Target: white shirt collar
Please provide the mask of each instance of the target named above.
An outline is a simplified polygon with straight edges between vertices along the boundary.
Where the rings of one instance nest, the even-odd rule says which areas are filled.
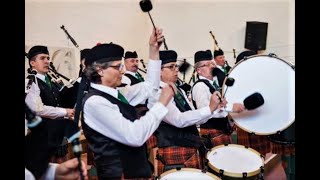
[[[43,82],[47,82],[45,80],[45,75],[37,73],[36,76],[37,77],[43,81]]]
[[[224,72],[224,70],[222,66],[218,65],[215,66]]]
[[[116,98],[118,97],[118,90],[115,89],[110,87],[105,86],[100,84],[90,83],[90,86],[93,88],[101,91],[111,95],[112,96]]]
[[[129,74],[134,76],[135,78],[136,73],[130,71],[126,71],[125,74]]]
[[[214,76],[212,80],[206,78],[200,75],[199,74],[199,79],[204,79],[209,81],[211,85],[212,83],[213,85],[214,80],[217,84],[218,85],[219,85],[218,80],[216,76]]]

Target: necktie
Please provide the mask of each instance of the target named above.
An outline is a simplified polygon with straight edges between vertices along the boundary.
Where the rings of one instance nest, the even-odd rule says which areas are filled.
[[[186,110],[190,110],[191,109],[189,105],[183,95],[181,91],[179,91],[181,90],[177,88],[177,94],[176,92],[175,97],[180,105]]]
[[[227,74],[227,71],[225,66],[222,67],[225,74]]]
[[[126,100],[126,99],[120,92],[119,90],[118,93],[118,99],[122,102],[128,104],[130,103]]]
[[[50,87],[48,88],[51,88],[51,83],[49,78],[48,75],[45,75],[45,80],[46,84]]]
[[[138,73],[135,74],[135,75],[138,80],[142,82],[144,81],[144,78]]]
[[[213,87],[217,90],[221,89],[220,88],[218,84],[217,85],[216,81],[213,81]]]

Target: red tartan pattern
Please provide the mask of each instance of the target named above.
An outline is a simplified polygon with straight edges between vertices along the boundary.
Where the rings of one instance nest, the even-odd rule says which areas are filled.
[[[289,155],[295,155],[295,146],[293,146],[283,145],[271,142],[272,149],[272,153],[274,154]]]
[[[184,164],[185,168],[193,168],[200,169],[200,159],[197,149],[193,148],[183,147],[167,147],[165,148],[159,148],[157,152],[160,156],[162,156],[165,161],[167,165]],[[164,165],[159,159],[158,161],[158,174],[161,175],[164,171]]]
[[[268,136],[258,135],[251,135],[247,132],[241,129],[242,128],[237,128],[238,144],[241,145],[253,148],[254,149],[259,152],[259,153],[265,157],[267,153],[271,152],[271,146],[270,142],[267,137]]]
[[[151,135],[147,141],[146,144],[147,142],[147,147],[149,153],[150,149],[157,147],[157,139],[155,135]]]
[[[200,128],[200,136],[205,135],[211,134],[209,135],[213,138],[211,138],[211,142],[213,145],[213,147],[216,146],[224,144],[231,144],[232,142],[231,136],[224,134],[223,131],[215,129],[208,129]]]

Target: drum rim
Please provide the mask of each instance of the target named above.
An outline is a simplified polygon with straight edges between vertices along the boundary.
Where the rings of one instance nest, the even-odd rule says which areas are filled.
[[[209,172],[202,172],[202,170],[194,168],[181,168],[180,170],[174,169],[172,169],[162,173],[161,175],[160,173],[159,179],[162,179],[160,178],[171,173],[183,170],[184,171],[200,172],[210,176],[211,177],[217,180],[221,180],[222,179],[217,176]]]
[[[241,63],[252,58],[259,57],[266,57],[275,58],[282,61],[287,64],[294,70],[295,70],[295,65],[294,65],[291,63],[280,58],[275,56],[265,55],[253,55],[246,57],[247,58],[241,60],[230,69],[227,76],[228,76],[233,69]],[[224,86],[225,84],[225,82],[226,78],[223,83]]]
[[[274,58],[279,60],[287,64],[288,65],[295,71],[295,66],[291,63],[284,60],[280,58],[275,56],[265,55],[251,55],[253,56],[249,56],[244,59],[241,60],[230,69],[226,77],[223,82],[222,91],[223,92],[224,92],[226,87],[228,87],[225,85],[227,78],[228,78],[230,73],[241,63],[253,58],[258,57],[265,57]],[[257,135],[272,135],[278,133],[278,132],[282,132],[288,128],[295,122],[295,117],[294,120],[289,124],[285,127],[276,131],[271,132],[267,133],[263,133],[252,131],[242,126],[236,121],[235,120],[233,121],[236,125],[236,126],[249,133],[253,133]],[[233,118],[232,114],[237,114],[235,113],[229,112],[228,114],[230,115],[233,120]]]
[[[211,163],[208,158],[209,154],[213,151],[219,148],[227,146],[230,146],[244,148],[251,151],[256,154],[260,157],[263,163],[263,166],[261,167],[264,167],[264,159],[262,155],[259,152],[252,148],[248,147],[248,148],[242,145],[236,144],[222,144],[224,145],[220,145],[216,146],[208,151],[206,157],[206,158],[208,161],[208,166],[217,173],[219,173],[220,169],[216,167],[212,164]],[[226,176],[240,178],[244,177],[242,173],[238,173],[226,171],[224,169],[224,171],[223,175]],[[260,169],[250,172],[245,172],[247,173],[247,177],[251,177],[256,175],[260,173],[261,172],[261,168],[258,168]]]

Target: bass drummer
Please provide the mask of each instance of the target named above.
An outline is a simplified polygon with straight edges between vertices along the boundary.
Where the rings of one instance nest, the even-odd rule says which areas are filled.
[[[195,66],[196,71],[198,75],[198,80],[194,84],[191,91],[191,95],[194,107],[198,109],[203,107],[208,106],[211,94],[215,91],[220,91],[221,89],[219,85],[217,77],[213,76],[212,72],[216,65],[212,62],[213,58],[210,49],[205,51],[197,51],[194,56]],[[219,118],[212,118],[205,123],[200,125],[200,135],[208,139],[210,143],[206,145],[211,147],[223,144],[228,144],[232,143],[231,135],[232,129],[229,123],[227,115],[229,111],[240,113],[245,109],[244,105],[240,103],[236,103],[230,104],[230,103],[226,105],[225,109],[218,112],[220,114]]]
[[[237,130],[237,136],[238,138],[237,143],[240,145],[242,145],[253,148],[254,149],[259,152],[259,153],[265,157],[267,153],[269,153],[271,150],[270,142],[268,141],[267,136],[259,135],[252,134],[245,131],[240,128],[236,128]],[[242,52],[237,56],[236,61],[236,63],[250,56],[255,55],[256,55],[256,52],[251,50],[247,50]]]

